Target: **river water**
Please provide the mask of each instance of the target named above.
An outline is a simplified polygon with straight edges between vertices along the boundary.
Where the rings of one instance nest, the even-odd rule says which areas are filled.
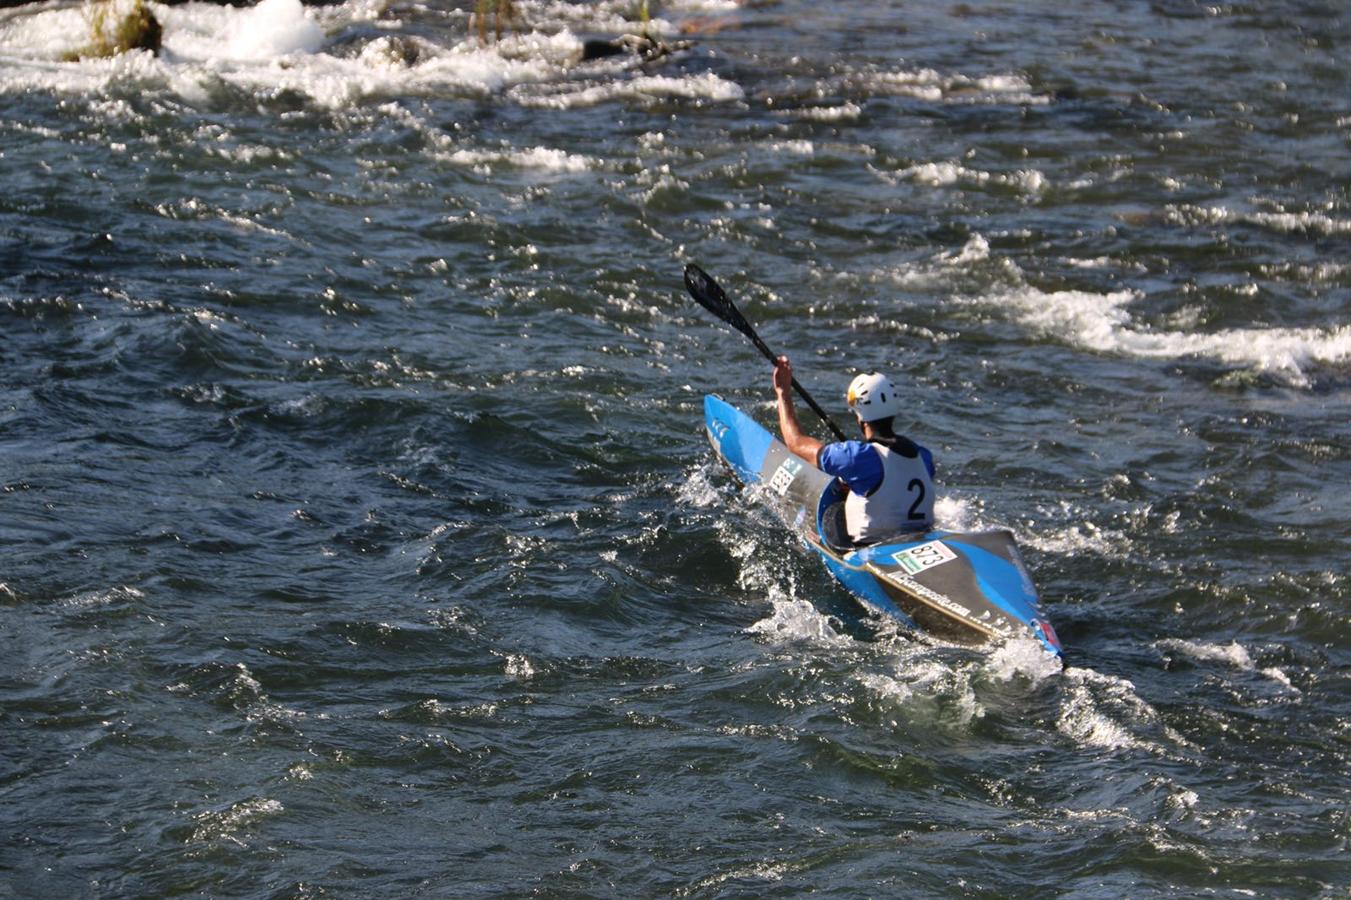
[[[1351,11],[1332,0],[753,4],[684,0],[654,9],[653,33],[691,46],[660,61],[579,61],[583,39],[637,29],[632,4],[521,1],[501,41],[482,46],[462,8],[361,0],[316,11],[273,0],[254,9],[150,5],[164,23],[163,55],[63,63],[85,38],[78,7],[32,5],[0,17],[0,894],[41,897],[200,894],[215,896],[1345,896],[1351,884],[1351,530]],[[692,259],[711,271],[837,418],[852,374],[881,368],[906,391],[906,431],[936,451],[942,525],[1015,531],[1070,665],[1027,645],[958,649],[870,618],[721,471],[702,433],[701,395],[716,391],[770,425],[769,368],[755,350],[684,297],[680,271]]]

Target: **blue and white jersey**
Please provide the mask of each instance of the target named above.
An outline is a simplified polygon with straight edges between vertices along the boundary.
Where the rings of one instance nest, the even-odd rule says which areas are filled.
[[[817,465],[821,470],[842,480],[850,488],[845,503],[846,528],[852,540],[861,545],[900,533],[930,530],[934,525],[933,510],[935,496],[933,456],[928,449],[904,440],[898,442],[897,447],[913,448],[913,455],[883,444],[854,440],[825,445],[818,454]]]
[[[870,442],[856,440],[825,444],[818,453],[817,467],[823,471],[838,478],[846,484],[852,492],[867,496],[874,491],[883,479],[883,466],[881,456]]]

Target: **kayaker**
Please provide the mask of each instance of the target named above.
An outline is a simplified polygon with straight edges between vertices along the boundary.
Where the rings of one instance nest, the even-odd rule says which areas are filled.
[[[856,545],[868,544],[899,533],[925,531],[933,529],[934,467],[931,451],[894,432],[895,417],[901,412],[901,402],[888,379],[880,373],[861,374],[852,381],[847,392],[847,404],[858,420],[864,439],[825,443],[804,433],[799,426],[792,398],[792,368],[787,356],[777,357],[772,382],[777,398],[779,425],[783,440],[792,453],[840,480],[848,490],[844,503],[846,533]]]

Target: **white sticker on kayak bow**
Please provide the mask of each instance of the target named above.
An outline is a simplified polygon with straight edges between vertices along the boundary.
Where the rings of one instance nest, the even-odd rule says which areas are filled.
[[[785,459],[777,469],[768,482],[768,487],[781,496],[785,495],[797,474],[803,469],[804,464],[800,461],[790,457]]]
[[[892,559],[908,573],[912,575],[957,558],[956,553],[941,541],[935,540],[893,554]]]

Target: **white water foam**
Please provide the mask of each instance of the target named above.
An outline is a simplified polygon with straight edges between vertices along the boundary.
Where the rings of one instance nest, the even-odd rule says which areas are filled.
[[[953,666],[949,661],[934,657],[932,648],[906,643],[900,650],[895,661],[895,674],[868,673],[858,676],[857,681],[884,704],[902,706],[911,701],[921,699],[954,710],[958,724],[965,726],[985,715],[986,710],[977,698],[972,677],[975,669],[970,665]]]
[[[979,501],[972,498],[943,494],[935,499],[934,518],[940,527],[950,531],[961,532],[980,530],[984,526],[981,518]]]
[[[698,13],[703,14],[740,12],[743,8],[743,4],[738,0],[668,0],[660,5],[669,13],[683,14]],[[630,9],[632,4],[624,0],[619,5],[621,9]]]
[[[519,168],[561,173],[575,173],[587,171],[599,166],[598,162],[588,157],[546,147],[535,147],[530,149],[492,151],[459,149],[443,155],[444,159],[454,164],[470,166],[476,171],[486,175],[497,165],[507,165]]]
[[[1128,559],[1133,551],[1133,544],[1124,532],[1111,529],[1103,529],[1088,520],[1059,528],[1039,527],[1018,533],[1018,542],[1039,551],[1064,556],[1072,556],[1085,553],[1111,559]]]
[[[638,10],[633,0],[592,0],[586,4],[554,0],[513,0],[513,5],[521,15],[521,19],[536,25],[565,26],[570,30],[594,34],[620,34],[637,32],[639,26],[632,15]],[[671,5],[661,4],[660,9],[665,12],[724,12],[726,0],[675,0]],[[674,23],[664,17],[653,15],[646,28],[652,36],[663,37],[673,35],[680,30]],[[654,3],[651,8],[655,11],[659,5]]]
[[[855,120],[861,117],[862,111],[860,106],[852,102],[847,102],[839,106],[806,107],[790,111],[789,115],[799,119],[820,122],[835,122]]]
[[[914,691],[909,684],[895,677],[876,673],[864,673],[857,679],[861,685],[884,702],[902,705],[913,697]]]
[[[1268,264],[1259,266],[1259,270],[1265,277],[1301,282],[1331,283],[1351,273],[1351,263],[1326,261],[1310,265],[1291,263]]]
[[[763,595],[771,605],[770,614],[746,627],[746,632],[767,639],[774,644],[807,642],[839,647],[853,644],[852,639],[839,633],[832,618],[822,613],[809,601],[798,596],[796,579],[792,567],[785,567],[777,554],[767,554],[753,533],[747,533],[742,522],[719,521],[716,525],[720,540],[732,556],[739,561],[738,584],[744,591]],[[712,464],[695,469],[678,492],[681,501],[699,507],[711,506],[721,498],[710,478]],[[749,511],[768,517],[770,513],[757,501],[756,492],[763,486],[753,486],[740,494]],[[796,548],[775,548],[794,553]]]
[[[815,154],[815,145],[811,140],[800,140],[775,141],[764,144],[765,148],[772,152],[783,153],[804,156],[811,156]]]
[[[676,76],[643,76],[600,84],[551,86],[548,91],[534,91],[518,89],[509,92],[510,99],[525,107],[555,109],[571,109],[588,107],[614,101],[655,101],[675,98],[723,103],[744,99],[744,92],[741,87],[710,72],[696,75]]]
[[[1124,261],[1105,256],[1090,258],[1082,258],[1062,257],[1060,261],[1074,268],[1090,270],[1101,270],[1113,268],[1126,269],[1138,273],[1143,273],[1148,270],[1142,263],[1134,261]]]
[[[230,18],[223,30],[224,57],[236,60],[265,60],[297,54],[310,54],[318,51],[324,40],[323,31],[315,21],[308,16],[300,0],[262,0],[256,6],[245,8],[241,13]]]
[[[263,819],[284,812],[284,807],[279,801],[267,798],[259,798],[240,802],[222,810],[212,810],[199,813],[195,818],[197,825],[189,840],[193,842],[208,842],[216,840],[223,840],[242,847],[246,845],[237,835],[239,831],[253,825]]]
[[[1299,688],[1294,685],[1288,675],[1281,669],[1277,667],[1267,667],[1260,670],[1262,675],[1273,681],[1292,692],[1297,694],[1302,693]]]
[[[536,669],[525,655],[507,654],[503,672],[508,676],[517,680],[528,680],[536,674]]]
[[[73,51],[89,41],[90,33],[90,21],[83,7],[73,5],[63,8],[46,9],[39,13],[24,14],[24,10],[10,11],[0,22],[0,54],[17,56],[42,55],[54,60],[64,52]]]
[[[960,74],[944,75],[933,69],[927,69],[874,73],[862,77],[862,87],[871,93],[881,95],[911,96],[922,100],[955,104],[990,104],[1045,105],[1052,101],[1049,95],[1035,93],[1029,81],[1019,74],[996,74],[974,78]]]
[[[987,239],[978,233],[971,236],[961,250],[954,254],[941,256],[940,260],[944,266],[963,266],[989,259],[990,255],[990,247]]]
[[[505,34],[501,40],[484,47],[471,33],[452,46],[440,46],[418,37],[385,35],[374,39],[354,57],[324,53],[328,34],[340,34],[345,26],[379,16],[367,0],[355,0],[322,10],[301,7],[300,0],[264,0],[256,6],[241,9],[204,3],[165,6],[149,4],[163,28],[161,56],[138,50],[109,59],[61,62],[88,42],[89,25],[79,9],[22,10],[0,20],[0,94],[38,90],[95,97],[114,85],[147,84],[169,90],[191,103],[208,103],[219,84],[269,97],[290,91],[328,108],[358,108],[370,98],[506,92],[508,98],[532,106],[564,108],[635,99],[684,98],[717,102],[743,97],[740,86],[712,74],[624,77],[625,61],[587,71],[608,74],[614,83],[549,84],[567,76],[581,60],[582,42],[567,24],[586,32],[626,31],[631,27],[617,5],[574,6],[522,3],[540,30]],[[653,20],[652,31],[671,30],[669,23]],[[543,83],[548,88],[531,92],[523,87]]]
[[[1165,639],[1154,644],[1157,648],[1174,652],[1202,662],[1222,662],[1240,670],[1253,671],[1255,666],[1247,650],[1235,642],[1224,645],[1176,639]]]
[[[838,633],[833,626],[831,618],[823,614],[809,601],[797,598],[775,585],[767,594],[773,608],[769,615],[747,627],[747,633],[758,635],[776,644],[806,642],[830,645],[847,645],[852,643],[851,639]]]
[[[1169,783],[1169,795],[1165,802],[1167,806],[1179,812],[1193,810],[1199,801],[1199,795],[1194,791],[1185,787]]]
[[[1292,682],[1288,675],[1278,667],[1265,667],[1259,670],[1248,650],[1235,641],[1225,644],[1212,643],[1179,639],[1165,639],[1154,643],[1157,649],[1187,657],[1198,662],[1224,664],[1242,672],[1256,672],[1295,695],[1303,693]]]
[[[768,860],[734,867],[704,877],[693,884],[676,889],[673,895],[677,897],[685,897],[712,892],[722,893],[714,890],[729,881],[739,882],[738,887],[744,892],[746,882],[779,882],[787,875],[807,867],[805,862],[776,862]]]
[[[1022,283],[1023,273],[1010,257],[992,255],[988,239],[982,234],[974,233],[959,250],[941,252],[926,260],[913,262],[882,270],[876,276],[888,279],[900,287],[915,290],[951,290],[959,288],[966,275],[978,273],[984,278],[994,278],[1012,283]],[[872,169],[877,174],[885,179],[891,178],[888,174]],[[901,322],[892,327],[907,327]],[[886,327],[890,321],[881,323]]]
[[[996,304],[1034,332],[1061,339],[1076,346],[1098,352],[1152,358],[1204,357],[1242,366],[1280,378],[1293,386],[1307,387],[1310,382],[1305,370],[1312,364],[1344,363],[1351,359],[1351,324],[1325,328],[1252,328],[1230,329],[1208,334],[1173,331],[1155,331],[1135,325],[1127,306],[1141,295],[1130,290],[1102,294],[1078,291],[1047,292],[1028,286],[988,296],[984,302]]]
[[[896,171],[896,177],[931,186],[950,186],[962,183],[979,186],[992,184],[1012,187],[1030,195],[1040,193],[1046,187],[1046,177],[1036,169],[1022,170],[1007,174],[995,173],[968,168],[955,161],[921,163]]]
[[[1156,730],[1160,728],[1156,711],[1135,693],[1134,686],[1131,681],[1075,666],[1064,673],[1065,694],[1057,724],[1058,730],[1081,745],[1109,750],[1140,750],[1160,754],[1164,748],[1137,733],[1143,730]]]
[[[144,599],[145,594],[138,589],[127,586],[119,586],[106,591],[91,591],[79,593],[61,600],[61,606],[77,609],[86,609],[107,606],[115,602],[119,603]],[[0,584],[0,593],[4,592],[5,585]]]
[[[720,471],[720,466],[711,462],[700,465],[688,472],[684,480],[676,488],[676,500],[681,507],[707,508],[718,505],[722,502],[722,496],[713,480],[714,474]]]
[[[1009,682],[1020,675],[1035,683],[1059,674],[1063,671],[1063,664],[1060,658],[1047,650],[1038,642],[1030,637],[1019,637],[1004,642],[985,658],[984,665],[987,672],[1000,681]]]
[[[1237,223],[1250,224],[1284,233],[1305,233],[1326,235],[1351,234],[1351,219],[1336,218],[1323,212],[1307,211],[1292,212],[1279,209],[1273,212],[1259,211],[1241,212],[1222,207],[1203,207],[1191,205],[1178,205],[1165,208],[1165,216],[1170,221],[1180,225],[1224,224]]]

